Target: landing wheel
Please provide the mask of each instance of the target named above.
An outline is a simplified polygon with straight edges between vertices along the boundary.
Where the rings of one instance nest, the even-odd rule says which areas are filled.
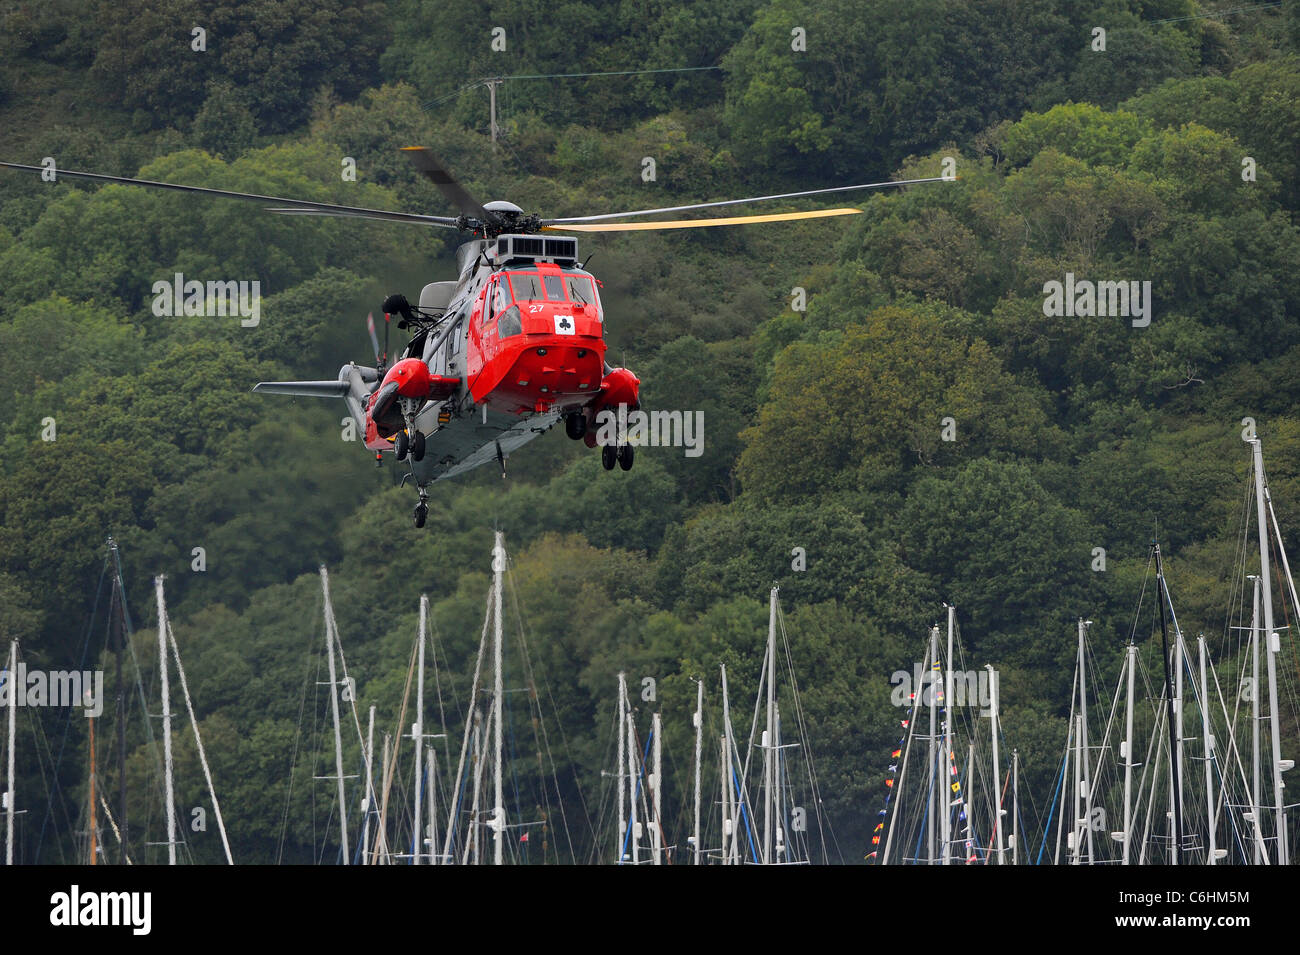
[[[420,528],[424,527],[427,519],[428,509],[427,503],[421,502],[414,508],[414,523],[416,528]]]
[[[417,429],[414,432],[411,442],[411,456],[416,461],[422,461],[425,451],[425,434]]]
[[[578,440],[583,438],[587,430],[586,420],[585,415],[578,413],[574,413],[567,416],[565,420],[565,428],[567,436],[571,439]]]
[[[612,445],[606,445],[602,447],[601,459],[604,469],[608,471],[613,469],[615,465],[617,457],[617,449]]]
[[[628,471],[632,468],[634,459],[634,448],[630,445],[623,445],[618,448],[617,453],[618,464],[624,471]]]
[[[408,436],[405,431],[399,431],[396,437],[395,446],[395,456],[398,461],[404,461],[407,457],[410,445]]]

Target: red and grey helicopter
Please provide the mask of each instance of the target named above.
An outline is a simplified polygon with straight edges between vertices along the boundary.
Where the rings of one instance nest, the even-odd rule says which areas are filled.
[[[597,448],[596,416],[621,406],[638,409],[640,380],[629,370],[606,362],[605,321],[597,279],[580,263],[576,237],[557,234],[679,229],[840,216],[861,213],[859,208],[842,208],[718,218],[621,221],[636,218],[835,193],[944,181],[944,177],[889,181],[662,208],[568,218],[543,218],[507,201],[478,202],[426,148],[405,147],[415,166],[460,212],[450,217],[353,207],[59,169],[58,176],[255,201],[279,214],[355,217],[455,229],[470,236],[456,252],[457,278],[425,284],[414,306],[401,293],[388,296],[382,310],[412,335],[391,368],[378,354],[375,368],[350,362],[331,380],[262,382],[253,388],[260,393],[342,398],[378,460],[387,451],[407,466],[420,496],[413,517],[418,528],[426,522],[430,484],[496,460],[503,470],[506,456],[563,420],[567,437]],[[633,467],[633,445],[618,440],[600,447],[604,469]],[[2,167],[42,173],[42,166],[0,162]]]

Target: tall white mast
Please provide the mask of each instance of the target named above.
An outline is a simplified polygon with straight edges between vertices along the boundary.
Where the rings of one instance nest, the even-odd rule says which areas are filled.
[[[731,810],[728,789],[726,739],[725,735],[720,738],[720,764],[722,829],[721,836],[721,865],[729,865],[729,840],[731,828]]]
[[[1184,690],[1185,646],[1181,629],[1171,610],[1171,622],[1174,626],[1175,636],[1174,658],[1175,662],[1175,682],[1174,711],[1176,719],[1177,773],[1177,797],[1183,820],[1182,827],[1184,843],[1186,842],[1186,807],[1184,777],[1185,769],[1184,743],[1185,739],[1184,716],[1185,695]],[[1185,844],[1177,847],[1180,855],[1185,851]],[[1166,598],[1168,599],[1167,581],[1166,583]]]
[[[1132,828],[1132,809],[1131,794],[1132,790],[1133,748],[1134,692],[1137,648],[1135,644],[1130,643],[1127,648],[1126,734],[1121,749],[1121,755],[1124,760],[1125,775],[1124,790],[1124,822],[1122,836],[1123,851],[1122,864],[1129,865]]]
[[[368,720],[366,754],[365,758],[367,781],[366,795],[363,801],[363,846],[362,865],[370,865],[370,837],[371,815],[374,810],[375,793],[373,778],[374,748],[374,723],[376,708],[375,704],[370,706]]]
[[[503,745],[503,641],[502,598],[506,556],[503,533],[499,531],[495,533],[494,562],[494,688],[493,711],[494,746],[494,814],[493,819],[494,841],[494,865],[502,865],[504,860],[505,818],[502,769]]]
[[[694,782],[694,812],[693,845],[694,853],[693,864],[697,865],[701,864],[701,828],[700,824],[701,804],[701,772],[703,723],[702,719],[703,697],[703,679],[697,682],[697,706],[693,719],[696,732],[695,747]]]
[[[160,575],[154,579],[158,618],[159,670],[161,692],[165,771],[165,796],[167,827],[167,841],[169,865],[176,865],[176,824],[174,799],[169,676],[166,652],[166,637],[168,624],[163,585],[164,578]],[[334,724],[337,732],[337,711]]]
[[[1090,769],[1091,757],[1088,739],[1086,661],[1085,641],[1087,629],[1091,622],[1080,618],[1078,622],[1078,656],[1080,700],[1080,755],[1082,762],[1082,794],[1084,802],[1084,814],[1083,821],[1086,843],[1087,863],[1092,864],[1095,860],[1092,830],[1091,795],[1091,776]]]
[[[349,865],[347,818],[344,783],[344,774],[338,702],[338,687],[335,657],[335,643],[337,635],[334,629],[334,617],[330,595],[327,568],[322,563],[320,570],[323,591],[328,655],[329,688],[335,748],[338,807],[341,830],[342,865]],[[167,684],[164,678],[163,685],[165,690]],[[161,593],[161,581],[159,587]]]
[[[411,729],[414,747],[413,799],[414,829],[412,856],[412,864],[420,866],[423,846],[422,812],[423,796],[421,784],[423,765],[423,717],[424,713],[425,647],[428,600],[427,595],[422,594],[419,603],[417,693],[416,717]]]
[[[662,768],[660,735],[661,731],[661,715],[656,711],[652,716],[652,771],[650,791],[651,795],[651,818],[647,821],[650,826],[654,866],[662,864],[661,815],[661,776]]]
[[[953,683],[955,620],[955,607],[947,604],[948,618],[947,653],[944,674],[944,707],[943,740],[940,756],[940,787],[942,812],[941,821],[941,865],[948,865],[950,861],[951,829],[951,779],[948,771],[951,764],[954,693]]]
[[[429,865],[436,865],[441,861],[435,853],[438,849],[438,754],[431,745],[425,755],[428,756],[428,779],[424,784],[429,791]],[[420,838],[424,840],[424,833],[420,833]]]
[[[635,722],[632,716],[630,701],[627,697],[625,688],[623,704],[629,712],[626,726],[627,742],[627,771],[629,783],[629,821],[631,849],[631,861],[633,865],[639,864],[639,847],[640,827],[637,814],[637,792],[640,779],[640,762],[635,743]]]
[[[774,816],[773,795],[775,768],[774,750],[775,732],[774,716],[775,696],[775,669],[776,665],[775,646],[778,587],[772,586],[770,594],[769,630],[767,650],[766,679],[766,728],[763,734],[764,774],[764,833],[762,862],[766,864],[772,863],[772,850]]]
[[[927,688],[929,692],[929,743],[929,757],[931,772],[927,814],[928,863],[932,865],[936,862],[936,832],[934,822],[936,811],[935,803],[936,785],[948,785],[946,778],[942,778],[942,769],[938,764],[938,755],[939,741],[937,730],[937,688],[935,684],[935,670],[939,668],[937,645],[938,641],[938,626],[931,627]]]
[[[625,859],[624,847],[627,836],[626,803],[625,798],[626,756],[626,679],[624,671],[618,674],[618,731],[616,776],[618,787],[618,827],[616,839],[617,863],[622,864]]]
[[[14,780],[15,772],[15,751],[16,729],[18,640],[13,640],[11,644],[10,657],[6,679],[8,685],[6,798],[4,806],[6,814],[6,854],[5,865],[13,866],[14,818],[16,813]]]
[[[1012,865],[1019,865],[1019,831],[1018,827],[1019,813],[1018,780],[1019,764],[1018,749],[1013,748],[1012,761],[1012,790],[1013,794],[1012,821]]]
[[[1256,836],[1254,848],[1254,861],[1256,865],[1263,863],[1261,751],[1260,686],[1260,628],[1261,582],[1259,576],[1250,576],[1253,583],[1253,607],[1251,637],[1252,653],[1252,754],[1253,781],[1251,814]]]
[[[1207,677],[1206,641],[1201,634],[1198,638],[1198,648],[1200,683],[1200,705],[1202,717],[1202,733],[1208,838],[1208,848],[1207,865],[1217,865],[1215,802],[1212,768],[1215,747],[1209,720],[1209,697]]]
[[[986,664],[989,675],[991,710],[991,721],[994,800],[994,826],[996,834],[996,846],[998,865],[1005,865],[1004,852],[1004,831],[1003,827],[1002,790],[999,757],[999,695],[997,673],[991,664]]]
[[[1276,655],[1280,650],[1280,635],[1275,632],[1269,572],[1269,535],[1265,518],[1267,491],[1263,466],[1261,441],[1257,438],[1251,441],[1254,463],[1261,570],[1262,600],[1266,644],[1272,750],[1272,770],[1276,819],[1276,835],[1278,850],[1278,864],[1289,865],[1289,852],[1283,792],[1281,747],[1276,678]]]
[[[480,816],[480,796],[482,789],[482,780],[485,761],[483,757],[483,738],[485,734],[482,725],[483,716],[480,710],[475,710],[473,730],[473,753],[474,769],[473,792],[471,808],[471,818],[473,822],[473,834],[469,844],[472,848],[472,861],[475,866],[481,864],[482,827]]]
[[[1080,864],[1083,851],[1083,836],[1081,826],[1088,825],[1081,806],[1082,795],[1084,786],[1082,772],[1082,755],[1080,746],[1082,734],[1082,718],[1076,711],[1073,720],[1074,749],[1073,754],[1073,783],[1071,831],[1070,843],[1071,865]]]
[[[779,761],[782,750],[781,724],[779,710],[779,702],[775,703],[776,715],[774,720],[775,736],[773,755],[775,766],[773,775],[775,780],[776,790],[774,797],[776,816],[774,831],[775,842],[774,861],[779,863],[787,859],[786,835],[783,824],[781,787],[782,783],[781,767]]]
[[[723,746],[724,823],[724,864],[733,864],[738,861],[737,843],[738,835],[738,816],[740,812],[734,785],[732,756],[733,752],[732,731],[729,706],[729,695],[725,664],[721,664],[721,671],[724,733]]]

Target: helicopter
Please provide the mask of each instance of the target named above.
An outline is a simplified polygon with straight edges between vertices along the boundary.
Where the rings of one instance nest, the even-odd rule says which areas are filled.
[[[413,478],[419,496],[413,515],[416,528],[426,525],[431,484],[496,461],[504,478],[506,457],[562,421],[567,437],[599,449],[604,470],[633,468],[634,446],[621,431],[612,442],[598,440],[596,422],[617,409],[639,410],[640,379],[628,368],[611,366],[606,359],[605,317],[597,279],[579,258],[577,237],[561,233],[600,233],[709,227],[854,215],[863,210],[851,207],[717,218],[625,220],[763,202],[946,181],[952,177],[894,180],[669,207],[564,218],[543,218],[503,199],[481,204],[429,149],[403,147],[416,168],[460,214],[441,216],[355,207],[61,169],[57,176],[252,201],[277,214],[363,218],[453,229],[468,237],[455,251],[456,278],[425,284],[414,305],[400,292],[384,299],[385,333],[393,317],[411,337],[390,367],[370,326],[377,361],[373,367],[348,361],[334,379],[260,382],[252,390],[258,393],[343,399],[370,452],[380,464],[387,452],[408,469],[401,483]],[[0,167],[42,173],[47,167],[0,161]]]

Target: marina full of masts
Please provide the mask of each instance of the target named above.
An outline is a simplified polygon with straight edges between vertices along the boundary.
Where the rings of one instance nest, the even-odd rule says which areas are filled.
[[[1082,615],[1068,636],[1074,647],[1063,747],[1054,752],[1022,752],[1014,725],[1004,726],[1001,675],[992,663],[968,660],[958,607],[943,604],[943,616],[918,639],[912,670],[894,674],[897,744],[861,757],[882,782],[866,848],[841,846],[827,813],[817,765],[817,728],[804,711],[799,644],[787,631],[778,588],[771,587],[761,665],[742,694],[726,664],[693,676],[693,708],[662,707],[654,678],[610,674],[604,761],[581,778],[562,749],[568,745],[556,709],[562,688],[550,686],[534,664],[503,534],[496,532],[474,667],[449,715],[450,673],[422,595],[399,711],[382,717],[374,705],[362,708],[336,620],[328,570],[320,567],[323,696],[328,697],[328,729],[312,759],[315,797],[329,800],[329,823],[320,839],[318,861],[348,865],[429,865],[583,863],[626,865],[801,865],[860,860],[879,865],[1288,865],[1294,849],[1286,780],[1295,763],[1285,750],[1297,709],[1294,620],[1300,620],[1300,603],[1268,484],[1261,442],[1250,440],[1250,474],[1223,636],[1214,642],[1179,625],[1178,581],[1168,579],[1161,542],[1151,541],[1141,597],[1123,647],[1098,642]],[[114,711],[89,719],[86,785],[76,829],[81,863],[129,865],[130,826],[142,824],[127,817],[124,726],[133,706],[142,711],[152,760],[149,846],[170,864],[193,861],[186,833],[200,830],[177,808],[174,734],[187,729],[201,773],[200,785],[227,864],[236,863],[193,699],[167,611],[164,578],[154,580],[157,626],[156,685],[146,690],[129,629],[116,546],[110,539],[113,621],[107,648],[116,660]],[[4,653],[1,812],[5,865],[23,861],[17,834],[26,784],[16,773],[22,647],[15,640]],[[1029,759],[1051,785],[1033,793],[1025,783]]]

